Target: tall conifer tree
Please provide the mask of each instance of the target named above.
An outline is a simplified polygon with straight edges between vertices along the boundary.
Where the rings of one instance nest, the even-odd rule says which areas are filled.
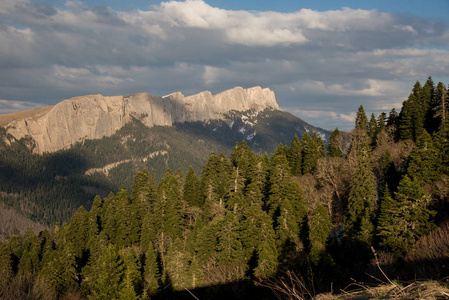
[[[337,127],[331,134],[330,138],[329,139],[329,143],[327,149],[328,156],[333,157],[340,157],[343,155],[342,146],[342,138],[338,129]]]

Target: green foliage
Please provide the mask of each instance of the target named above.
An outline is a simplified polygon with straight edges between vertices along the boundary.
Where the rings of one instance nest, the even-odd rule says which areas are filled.
[[[184,199],[188,204],[190,206],[202,207],[203,205],[203,198],[201,192],[201,185],[199,180],[193,168],[191,167],[187,173],[184,185],[183,193],[183,197]]]
[[[322,205],[318,205],[311,215],[309,221],[309,225],[310,255],[310,259],[313,264],[318,265],[322,261],[331,259],[329,255],[326,251],[326,243],[329,236],[331,232],[332,223],[330,220],[329,215],[327,211]]]
[[[288,160],[292,175],[297,176],[303,175],[302,174],[302,165],[301,167],[302,159],[302,146],[300,141],[296,134],[295,135],[288,150],[287,155],[287,160]]]
[[[347,210],[345,220],[345,230],[349,236],[367,245],[371,245],[374,228],[373,224],[374,222],[378,199],[376,178],[372,166],[371,157],[367,146],[357,148],[356,163],[355,169],[350,180],[350,184]],[[363,145],[367,144],[361,143]]]
[[[342,138],[338,129],[337,127],[332,133],[329,139],[329,142],[327,148],[327,155],[330,157],[340,157],[343,155],[342,146]]]
[[[334,282],[343,288],[348,284],[346,275],[362,278],[356,272],[365,270],[370,258],[369,246],[378,247],[397,258],[409,253],[419,239],[435,228],[434,221],[445,219],[445,209],[438,209],[438,215],[434,206],[445,207],[448,201],[442,173],[448,173],[449,151],[449,121],[436,114],[429,114],[439,101],[438,87],[433,94],[430,78],[424,87],[417,85],[404,105],[399,119],[393,109],[387,121],[384,113],[376,120],[372,114],[369,124],[364,115],[363,107],[359,108],[357,127],[352,133],[351,144],[347,155],[343,155],[341,132],[335,129],[328,144],[326,160],[324,142],[317,133],[303,135],[302,142],[295,136],[288,147],[279,143],[270,159],[267,154],[261,156],[250,150],[250,142],[234,143],[230,156],[210,154],[198,179],[195,165],[191,166],[184,178],[181,168],[174,173],[167,167],[156,177],[153,168],[129,162],[126,167],[135,172],[133,182],[116,189],[107,196],[96,196],[91,206],[78,205],[71,215],[70,222],[36,234],[29,229],[24,236],[12,235],[0,243],[0,298],[15,299],[11,286],[24,287],[23,294],[31,298],[54,299],[81,295],[90,299],[149,299],[182,298],[187,289],[202,298],[217,298],[225,288],[244,298],[252,297],[252,281],[259,278],[271,280],[287,269],[295,269],[328,287]],[[138,129],[142,146],[123,138],[123,144],[134,151],[152,151],[156,149],[145,141],[147,128],[131,123],[119,134],[122,138]],[[52,175],[65,176],[60,185],[70,183],[73,173],[56,165],[65,161],[62,152],[55,156],[47,155],[45,159],[50,162]],[[123,158],[112,150],[103,147],[114,145],[113,137],[94,147],[92,141],[85,142],[89,149]],[[20,157],[39,165],[39,159],[29,154],[20,154],[26,145],[24,140],[14,144]],[[408,126],[414,143],[394,140],[398,123],[402,139]],[[209,130],[205,125],[196,124],[190,129],[200,136]],[[81,145],[70,156],[73,164],[81,163],[78,158]],[[42,189],[38,171],[29,179]],[[406,125],[407,112],[421,119]],[[416,107],[430,107],[426,114],[417,115]],[[1,167],[11,170],[6,159],[0,162]],[[373,142],[382,131],[382,143]],[[225,133],[230,127],[224,124],[219,130]],[[432,136],[426,132],[430,127],[434,131]],[[64,203],[60,210],[68,209]],[[93,161],[86,162],[90,168]],[[102,163],[110,162],[108,157]],[[168,130],[164,134],[174,133]]]
[[[98,259],[93,262],[89,271],[85,276],[86,285],[88,285],[93,299],[121,299],[123,286],[126,268],[126,266],[115,245],[109,244],[102,252]]]
[[[417,140],[417,146],[414,148],[409,157],[409,161],[407,169],[407,173],[411,178],[420,182],[424,185],[425,184],[430,184],[434,181],[438,179],[441,173],[440,171],[441,165],[441,158],[440,151],[435,147],[431,137],[425,130]]]
[[[420,185],[417,180],[411,180],[408,176],[404,176],[393,199],[389,193],[385,193],[384,197],[382,201],[377,234],[381,241],[381,245],[392,251],[397,256],[401,256],[412,249],[417,239],[422,236],[429,233],[434,227],[431,217],[436,213],[428,208],[429,202],[429,197]]]
[[[368,119],[366,115],[365,111],[362,105],[360,105],[358,109],[357,116],[356,114],[355,127],[356,129],[367,130],[368,128]]]

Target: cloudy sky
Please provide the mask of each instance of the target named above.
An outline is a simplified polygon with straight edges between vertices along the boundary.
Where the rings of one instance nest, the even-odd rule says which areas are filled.
[[[265,0],[193,0],[164,2],[147,0],[123,1],[119,0],[69,1],[47,0],[0,0],[0,114],[54,104],[68,98],[87,94],[126,95],[143,92],[161,96],[176,91],[189,95],[205,90],[215,93],[237,86],[248,88],[256,85],[273,89],[280,107],[323,129],[353,129],[355,112],[361,103],[368,114],[399,109],[417,80],[424,82],[429,75],[437,82],[449,83],[449,0],[328,1],[290,0],[269,1]]]

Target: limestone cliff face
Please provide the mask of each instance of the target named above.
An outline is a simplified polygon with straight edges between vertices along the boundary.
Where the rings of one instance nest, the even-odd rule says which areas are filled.
[[[160,125],[170,126],[176,122],[202,121],[222,118],[223,114],[233,110],[240,111],[252,110],[259,111],[269,108],[274,109],[279,109],[274,93],[270,90],[257,87],[246,89],[238,87],[213,95],[207,91],[194,95],[186,97],[179,92],[163,97],[157,97],[144,93],[136,94],[128,97],[118,96],[107,97],[100,95],[92,95],[70,98],[50,107],[0,116],[0,125],[5,127],[9,133],[17,139],[27,136],[33,138],[36,144],[35,153],[52,152],[69,147],[74,143],[87,139],[95,139],[110,136],[134,118],[139,120],[149,127]]]

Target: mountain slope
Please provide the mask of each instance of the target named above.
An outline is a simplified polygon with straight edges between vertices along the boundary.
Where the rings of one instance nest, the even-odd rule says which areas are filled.
[[[29,216],[31,220],[41,222],[48,225],[69,220],[78,207],[82,205],[89,209],[94,197],[98,194],[104,197],[111,191],[117,191],[123,183],[130,191],[134,174],[145,167],[159,179],[167,167],[175,171],[178,167],[185,174],[192,165],[199,176],[211,152],[229,154],[236,143],[245,140],[251,149],[260,154],[267,152],[270,156],[280,143],[289,144],[295,135],[301,137],[304,133],[316,131],[325,138],[329,136],[330,132],[312,126],[291,114],[274,108],[278,105],[272,102],[268,107],[254,106],[247,110],[229,110],[225,113],[221,113],[219,118],[200,121],[174,122],[169,126],[152,125],[148,126],[144,124],[145,114],[138,118],[132,117],[112,135],[94,139],[84,139],[73,143],[71,147],[52,152],[39,154],[35,147],[36,143],[30,136],[17,138],[5,127],[0,132],[0,147],[1,151],[0,168],[0,198],[4,205]],[[257,103],[267,103],[263,99]]]
[[[174,123],[222,119],[223,114],[233,110],[242,111],[248,110],[259,111],[269,108],[278,109],[274,94],[271,90],[258,87],[246,89],[237,87],[214,95],[207,91],[194,95],[186,97],[179,92],[162,97],[158,97],[143,93],[132,95],[127,97],[119,96],[106,97],[101,95],[90,95],[77,97],[65,100],[53,106],[8,115],[0,116],[0,124],[13,136],[17,139],[29,136],[35,141],[35,153],[53,152],[68,148],[77,142],[89,139],[96,139],[112,135],[133,119],[137,119],[148,127],[158,126],[172,126]]]

